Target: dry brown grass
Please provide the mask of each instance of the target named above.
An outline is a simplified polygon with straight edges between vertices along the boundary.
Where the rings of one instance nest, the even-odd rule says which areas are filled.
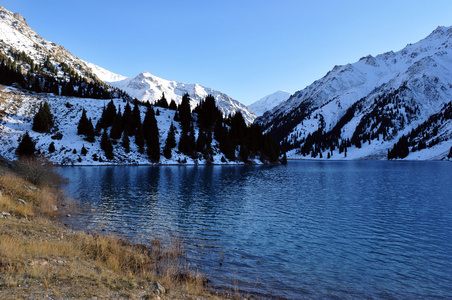
[[[47,297],[78,298],[96,297],[109,299],[118,298],[141,298],[147,296],[149,300],[159,297],[166,299],[219,299],[206,291],[204,277],[190,269],[184,257],[183,244],[179,239],[169,239],[165,242],[156,239],[149,245],[134,245],[120,238],[82,232],[75,232],[61,224],[52,220],[62,213],[65,199],[57,188],[44,185],[36,186],[7,170],[0,168],[0,213],[4,212],[11,215],[0,218],[0,298],[11,299],[21,298],[30,299]],[[162,284],[167,290],[167,294],[158,296],[155,287],[155,282]],[[17,199],[21,199],[27,203],[23,203]],[[56,212],[53,207],[59,207]]]

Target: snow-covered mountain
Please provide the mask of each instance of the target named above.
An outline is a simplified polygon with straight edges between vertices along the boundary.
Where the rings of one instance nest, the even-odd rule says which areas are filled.
[[[135,137],[130,137],[130,152],[126,152],[119,140],[113,144],[114,158],[110,160],[105,160],[105,154],[99,143],[100,137],[97,137],[95,142],[87,142],[84,135],[77,135],[77,126],[84,108],[87,112],[87,116],[95,125],[102,116],[103,108],[108,105],[109,100],[101,100],[61,96],[50,94],[29,92],[17,88],[0,85],[0,144],[0,156],[14,161],[17,157],[15,151],[18,146],[20,138],[26,131],[36,143],[36,147],[46,158],[55,163],[63,165],[108,165],[115,164],[142,165],[151,164],[148,155],[140,152],[135,142]],[[180,140],[181,128],[179,122],[173,122],[175,111],[158,107],[158,116],[156,116],[162,150],[172,123],[176,129],[176,141]],[[50,133],[39,133],[32,130],[33,118],[40,106],[44,101],[48,102],[55,119],[55,123]],[[168,160],[162,155],[160,159],[160,164],[179,164],[183,162],[190,164],[206,164],[206,160],[193,158],[180,153],[176,146],[172,151],[172,157]],[[212,164],[237,164],[242,162],[225,160],[224,155],[219,149],[217,141],[213,140],[212,145]],[[124,100],[119,98],[112,100],[116,107],[124,107]],[[146,108],[141,107],[141,120],[144,120]],[[55,148],[54,152],[49,152],[49,147],[52,142]],[[87,153],[82,155],[82,148],[86,149]],[[262,163],[257,159],[252,161],[257,164]]]
[[[57,66],[58,72],[56,75],[61,78],[65,73],[60,64],[64,63],[80,76],[86,78],[90,81],[98,79],[92,73],[90,68],[88,68],[85,62],[69,52],[64,47],[52,42],[46,40],[38,35],[38,33],[28,26],[25,19],[20,14],[11,12],[0,5],[0,53],[6,54],[11,49],[19,52],[23,52],[31,58],[37,64],[42,64],[48,59],[52,64]]]
[[[190,94],[191,102],[191,108],[194,109],[206,96],[210,94],[215,98],[217,105],[222,112],[224,116],[233,115],[239,110],[248,124],[252,123],[257,116],[252,112],[243,104],[223,93],[212,89],[204,87],[198,84],[190,84],[166,80],[153,75],[148,72],[143,72],[133,78],[127,78],[123,76],[115,74],[95,65],[88,63],[94,74],[105,82],[126,92],[131,96],[140,100],[140,101],[154,103],[160,99],[164,93],[169,105],[172,99],[179,105],[182,100],[182,96],[186,93]]]
[[[446,116],[437,127],[426,124],[431,116],[443,112],[452,100],[452,27],[438,27],[429,36],[417,43],[408,45],[400,51],[384,53],[375,57],[369,55],[352,64],[336,66],[322,78],[294,94],[289,99],[255,120],[278,138],[287,149],[293,149],[290,153],[292,157],[305,157],[326,158],[332,155],[335,159],[344,158],[350,159],[367,158],[386,158],[388,153],[404,134],[406,136],[419,127],[431,128],[432,132],[423,131],[421,135],[409,137],[409,146],[410,152],[407,159],[441,159],[448,155],[452,144],[452,121]],[[428,147],[420,149],[416,145],[421,140]]]
[[[42,38],[28,26],[23,17],[0,6],[0,144],[0,156],[13,160],[17,158],[16,150],[25,132],[36,142],[36,151],[54,163],[87,165],[110,164],[146,164],[158,162],[162,164],[178,164],[182,163],[197,164],[225,164],[277,162],[279,153],[269,139],[253,128],[247,128],[245,121],[251,123],[255,117],[245,106],[222,93],[194,84],[187,84],[167,81],[144,72],[135,78],[127,78],[80,59],[58,45]],[[236,114],[228,126],[219,117],[215,123],[216,137],[212,131],[212,126],[199,129],[213,119],[205,117],[204,108],[216,118],[219,114],[208,104],[198,110],[199,114],[193,114],[193,123],[188,132],[184,132],[181,123],[187,121],[187,114],[181,115],[174,110],[158,107],[153,108],[158,129],[158,144],[154,138],[150,143],[150,127],[155,128],[152,117],[145,118],[147,105],[134,100],[127,94],[105,83],[111,83],[130,91],[136,97],[146,101],[157,101],[165,91],[166,99],[181,102],[182,94],[187,93],[192,97],[192,108],[209,94],[213,95],[223,115]],[[38,132],[32,129],[34,119],[45,101],[50,105],[51,119],[48,114],[39,119],[41,123],[52,120],[50,128]],[[84,111],[91,126],[92,138],[78,134],[78,126]],[[112,137],[113,126],[103,123],[104,112],[109,110],[113,105],[113,115],[105,113],[113,118],[121,137]],[[128,117],[128,125],[135,123],[135,127],[126,133],[124,117],[127,103],[134,106],[134,115]],[[112,141],[113,157],[107,159],[107,151],[101,149],[104,136]],[[232,127],[242,128],[257,139],[238,138]],[[159,160],[153,160],[147,151],[153,147],[161,154]],[[168,148],[164,147],[171,127],[175,142]],[[185,150],[178,149],[184,136]],[[236,115],[241,110],[243,119]]]
[[[248,107],[257,117],[261,116],[266,112],[281,104],[281,103],[285,101],[289,98],[291,94],[285,91],[280,90],[276,92],[266,96],[248,106]]]
[[[232,115],[240,111],[248,124],[252,123],[256,117],[245,105],[231,98],[227,95],[218,91],[195,84],[189,84],[170,81],[154,76],[147,72],[142,73],[133,78],[129,78],[109,71],[96,65],[82,60],[72,54],[63,47],[52,42],[50,42],[41,37],[31,28],[27,24],[25,19],[20,14],[11,12],[0,5],[0,51],[6,54],[11,47],[17,51],[23,51],[34,60],[42,63],[49,57],[51,62],[56,65],[64,63],[72,68],[81,76],[89,78],[96,78],[112,86],[119,88],[128,93],[133,97],[143,101],[153,103],[161,98],[163,92],[168,101],[174,100],[178,104],[180,104],[183,94],[188,93],[192,100],[192,109],[209,94],[212,94],[216,100],[218,106],[225,116]],[[58,76],[62,76],[64,73],[60,67]]]

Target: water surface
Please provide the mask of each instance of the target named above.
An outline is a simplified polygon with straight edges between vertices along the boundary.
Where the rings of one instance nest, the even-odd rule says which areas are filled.
[[[178,236],[184,240],[190,262],[208,276],[214,286],[237,287],[249,291],[274,295],[291,299],[322,298],[452,298],[452,164],[444,162],[389,162],[385,161],[321,162],[290,161],[287,166],[173,166],[65,167],[60,171],[71,180],[65,189],[80,201],[90,203],[90,208],[86,213],[70,218],[74,225],[88,229],[113,231],[136,241],[146,241],[155,237]]]

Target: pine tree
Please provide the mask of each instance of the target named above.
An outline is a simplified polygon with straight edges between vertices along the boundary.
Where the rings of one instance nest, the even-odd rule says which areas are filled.
[[[125,131],[124,131],[122,136],[122,140],[121,143],[124,148],[125,152],[128,153],[130,152],[130,141],[128,135],[129,134]]]
[[[104,131],[101,138],[101,148],[105,153],[106,158],[110,160],[111,158],[112,160],[114,156],[113,153],[113,147],[109,137],[105,129]]]
[[[108,104],[102,116],[102,119],[104,128],[112,126],[115,121],[116,113],[116,108],[112,99]]]
[[[172,99],[169,105],[169,109],[172,110],[177,110],[177,105],[175,101],[173,100]]]
[[[239,156],[240,160],[247,164],[249,156],[250,153],[248,147],[245,145],[241,145],[240,147]]]
[[[181,126],[182,132],[188,132],[190,129],[192,119],[191,116],[190,101],[190,97],[187,93],[183,96],[181,104],[179,107],[179,115]]]
[[[81,153],[83,156],[87,156],[86,155],[88,152],[86,148],[85,148],[83,144],[81,151]]]
[[[132,113],[131,127],[129,133],[129,135],[132,135],[136,133],[139,127],[140,129],[141,127],[141,116],[139,108],[138,103],[139,102],[135,101],[134,106]]]
[[[36,151],[35,147],[36,143],[32,140],[27,130],[23,136],[19,138],[19,144],[16,150],[16,154],[20,157],[30,157],[34,155]]]
[[[122,130],[122,118],[120,109],[119,107],[118,112],[115,116],[110,133],[110,138],[116,140],[121,138]]]
[[[287,156],[285,152],[284,152],[283,156],[281,160],[281,164],[286,165],[287,163]],[[328,158],[330,158],[330,155],[328,151]]]
[[[165,94],[163,93],[161,98],[155,103],[155,105],[163,108],[168,108],[168,103],[165,97]]]
[[[402,159],[409,155],[409,146],[408,139],[404,134],[399,140],[393,147],[391,150],[388,150],[388,159],[393,159],[400,158]]]
[[[195,110],[198,115],[198,120],[199,126],[204,130],[210,130],[217,120],[218,119],[222,119],[222,115],[216,106],[215,99],[212,95],[208,95],[203,102],[202,100],[200,104]]]
[[[164,156],[168,159],[170,159],[172,156],[172,147],[173,149],[176,145],[175,132],[175,126],[171,123],[170,129],[169,129],[165,145],[163,151]]]
[[[77,128],[77,134],[80,135],[85,135],[85,139],[89,142],[94,142],[94,137],[95,135],[94,130],[91,119],[88,119],[86,115],[86,111],[87,110],[83,109],[81,118],[80,119]]]
[[[202,153],[203,153],[206,148],[206,139],[207,141],[206,135],[208,134],[200,130],[198,134],[198,138],[196,142],[196,151]]]
[[[123,130],[129,133],[129,135],[133,135],[134,130],[135,130],[133,122],[133,119],[132,110],[129,103],[128,101],[125,107],[123,115],[122,116],[122,124]]]
[[[32,129],[35,131],[40,132],[47,132],[49,131],[53,124],[53,116],[51,113],[49,104],[46,102],[42,103],[41,103],[40,107],[33,119],[33,125]]]
[[[159,162],[160,158],[160,151],[159,134],[157,124],[157,120],[156,120],[154,111],[152,107],[148,106],[147,112],[143,121],[143,128],[144,138],[146,142],[147,149],[147,153],[149,157],[152,162]]]
[[[54,142],[51,142],[49,145],[48,149],[49,153],[51,153],[55,152],[56,148],[55,150],[55,146]]]
[[[145,141],[144,134],[141,124],[137,129],[135,137],[135,143],[138,147],[139,154],[140,153],[144,153],[144,149]]]

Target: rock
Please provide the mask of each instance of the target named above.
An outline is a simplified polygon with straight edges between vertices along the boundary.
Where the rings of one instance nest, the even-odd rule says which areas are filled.
[[[50,206],[52,210],[53,211],[58,211],[58,209],[56,205],[52,205]]]
[[[27,205],[26,201],[25,201],[22,199],[18,199],[18,202],[22,204]]]
[[[2,212],[1,215],[3,217],[7,217],[11,216],[11,214],[7,212]]]
[[[155,293],[158,295],[162,295],[166,293],[166,290],[164,286],[157,282],[155,282],[154,285]]]

